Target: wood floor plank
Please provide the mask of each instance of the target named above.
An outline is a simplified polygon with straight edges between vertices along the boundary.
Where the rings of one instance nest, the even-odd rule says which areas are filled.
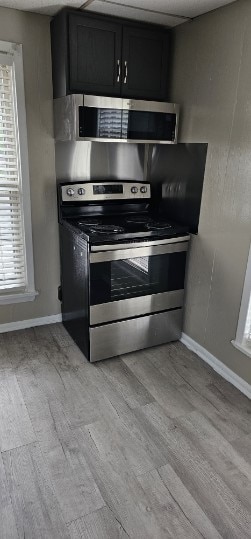
[[[43,539],[47,538],[60,539],[69,539],[69,534],[67,529],[64,524],[60,510],[53,490],[50,481],[49,475],[46,469],[39,449],[36,444],[30,444],[4,453],[3,458],[9,490],[13,506],[16,524],[19,536],[28,539]]]
[[[83,394],[89,394],[91,399],[98,398],[102,401],[102,397],[108,403],[110,403],[110,413],[114,415],[115,418],[120,416],[123,411],[128,412],[129,407],[121,394],[114,385],[104,374],[98,364],[92,364],[88,363],[78,368],[76,375],[79,383],[79,387]],[[107,417],[106,412],[103,416]]]
[[[28,329],[10,332],[4,334],[4,341],[12,364],[14,368],[17,368],[23,361],[27,362],[30,358],[36,357],[37,353],[41,353],[41,349],[35,335],[34,328],[30,328]]]
[[[127,356],[123,356],[123,361],[138,379],[147,389],[157,401],[163,406],[170,417],[176,417],[190,411],[194,410],[193,406],[185,399],[180,391],[168,382],[167,376],[163,375],[146,357],[144,362],[137,362],[137,354],[128,354]]]
[[[223,479],[226,485],[237,494],[238,498],[251,513],[251,466],[233,447],[205,417],[200,413],[196,411],[182,418],[176,419],[176,424],[194,445],[205,457],[210,463],[216,471]]]
[[[232,445],[245,460],[251,465],[251,434],[249,434],[238,438],[232,442]]]
[[[200,506],[186,488],[171,466],[167,464],[163,467],[159,468],[158,472],[163,482],[173,498],[176,502],[186,517],[191,523],[194,528],[206,539],[221,539],[220,535],[209,519],[203,511]]]
[[[68,523],[79,518],[104,506],[104,502],[86,462],[82,451],[75,439],[75,433],[70,428],[61,408],[60,403],[50,401],[50,408],[54,424],[54,428],[49,431],[47,430],[44,436],[40,436],[39,443],[57,498],[65,522]]]
[[[115,358],[110,360],[105,361],[100,364],[100,367],[102,371],[116,388],[119,393],[121,394],[124,399],[132,408],[152,402],[154,400],[152,395],[146,389],[133,374],[127,366],[119,358]]]
[[[38,381],[31,367],[31,363],[23,363],[19,368],[16,375],[19,387],[20,387],[22,394],[37,440],[39,440],[41,436],[45,436],[46,430],[50,431],[53,427],[54,423],[51,413],[48,398]]]
[[[0,533],[1,539],[18,539],[18,533],[15,520],[13,508],[7,484],[5,472],[1,453],[0,455]]]
[[[136,476],[154,468],[155,464],[154,459],[152,460],[150,455],[145,448],[143,443],[128,430],[123,423],[118,419],[111,424],[102,420],[86,427],[95,445],[98,449],[100,457],[102,460],[110,462],[112,464],[115,459],[120,462],[121,470],[131,470]]]
[[[105,507],[88,515],[69,524],[69,530],[71,539],[128,539],[129,537],[127,533],[123,529],[121,525],[116,519],[108,507]]]
[[[242,393],[234,386],[231,383],[224,379],[216,373],[214,373],[214,377],[212,381],[213,385],[217,388],[220,393],[222,393],[222,396],[235,406],[235,408],[241,411],[246,410],[251,416],[251,402],[249,398]]]
[[[29,366],[33,373],[35,377],[37,383],[45,395],[50,399],[61,398],[63,401],[65,392],[65,386],[63,378],[60,373],[49,360],[45,354],[38,354],[36,358],[32,359],[29,363]]]
[[[151,508],[147,498],[141,486],[134,475],[128,470],[121,469],[121,459],[114,458],[111,464],[108,459],[104,460],[99,449],[95,444],[88,431],[88,426],[83,429],[79,429],[79,442],[84,450],[86,459],[105,502],[112,512],[119,523],[130,537],[141,539],[164,538],[163,533]],[[171,537],[166,533],[165,538]]]
[[[61,371],[66,371],[77,372],[78,368],[88,363],[85,357],[79,349],[74,343],[73,345],[67,346],[63,348],[55,349],[49,347],[46,353],[51,362],[55,367]]]
[[[191,442],[187,437],[176,425],[176,421],[174,419],[174,428],[170,430],[170,424],[166,422],[165,412],[156,404],[149,404],[137,410],[137,414],[143,413],[154,429],[158,431],[159,435],[163,437],[168,451],[169,459],[169,463],[185,485],[222,537],[231,538],[248,538],[251,527],[251,516],[249,511],[240,502],[237,495],[233,493],[213,467]]]
[[[117,412],[105,393],[95,389],[95,387],[92,383],[92,377],[85,374],[90,367],[89,366],[78,367],[77,370],[73,370],[57,368],[64,385],[64,396],[61,400],[64,412],[67,416],[68,420],[72,427],[91,424],[103,417],[112,420],[117,418]],[[95,367],[90,369],[94,371]]]
[[[180,387],[180,389],[185,397],[191,404],[194,408],[194,409],[198,410],[213,423],[213,424],[222,434],[227,440],[233,440],[243,435],[245,431],[243,429],[237,422],[232,420],[229,416],[228,409],[225,409],[218,405],[216,401],[214,404],[212,393],[209,397],[203,390],[203,389],[199,391],[186,384]]]
[[[40,353],[48,354],[50,355],[57,352],[60,352],[60,347],[58,343],[47,326],[38,326],[34,328],[34,332],[36,341],[39,347]]]
[[[192,387],[201,389],[203,386],[212,382],[214,378],[213,371],[192,352],[187,349],[181,342],[173,342],[162,346],[149,349],[146,351],[146,355],[155,366],[175,385],[181,385],[185,382],[191,385]]]
[[[222,413],[224,414],[228,421],[242,429],[243,433],[251,433],[251,402],[247,401],[248,405],[240,410],[236,407],[234,402],[230,400],[213,384],[208,384],[203,390],[203,394],[207,399],[210,402]]]
[[[137,442],[142,446],[143,446],[145,451],[147,452],[148,458],[154,465],[154,469],[164,465],[168,460],[165,450],[164,453],[159,446],[155,442],[155,440],[151,433],[148,430],[148,425],[142,421],[142,417],[138,418],[137,415],[137,408],[133,409],[128,408],[120,408],[118,416],[123,425],[124,429],[131,434],[129,435],[138,441]]]
[[[214,539],[220,538],[220,536],[196,503],[196,510],[198,509],[207,522],[209,532],[204,535],[197,526],[197,522],[199,519],[193,518],[189,511],[185,512],[172,494],[169,485],[169,479],[167,471],[172,467],[161,469],[166,481],[164,482],[158,470],[154,470],[140,476],[138,479],[148,498],[151,506],[159,522],[164,534],[170,535],[172,537],[184,537],[187,539],[200,539],[203,537],[210,537]],[[202,527],[204,532],[208,530],[204,523]],[[202,517],[200,524],[203,523]]]
[[[36,441],[36,437],[32,425],[31,421],[29,416],[15,375],[13,374],[8,374],[4,379],[0,378],[0,450],[4,451]]]
[[[61,348],[67,347],[68,346],[73,345],[73,341],[69,334],[61,323],[50,324],[49,330],[56,341]]]
[[[4,334],[0,334],[0,377],[8,373],[13,372],[13,366],[9,355],[8,352],[4,337]]]

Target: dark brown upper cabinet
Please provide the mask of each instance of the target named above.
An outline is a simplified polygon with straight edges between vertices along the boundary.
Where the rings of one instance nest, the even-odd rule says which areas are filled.
[[[53,20],[51,24],[52,52],[53,82],[54,97],[59,97],[73,93],[79,93],[158,100],[165,100],[167,96],[168,84],[169,38],[169,32],[155,25],[139,24],[115,18],[102,16],[94,16],[88,13],[64,9]]]
[[[71,92],[76,92],[93,93],[93,91],[99,94],[119,95],[120,89],[121,55],[122,31],[122,25],[104,20],[95,19],[91,19],[82,15],[69,15],[69,70],[70,68],[69,87]]]
[[[167,92],[167,85],[169,46],[168,36],[165,31],[157,29],[149,29],[131,26],[124,26],[123,31],[122,62],[122,74],[121,87],[122,95],[126,97],[152,99],[165,99]]]

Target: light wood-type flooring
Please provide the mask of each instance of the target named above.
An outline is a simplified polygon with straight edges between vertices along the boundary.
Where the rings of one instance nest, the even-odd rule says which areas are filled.
[[[251,538],[251,402],[215,373],[194,354],[179,343],[173,343],[90,365],[60,324],[47,326],[0,335],[0,539],[11,539],[150,539],[168,538],[183,539],[238,539]]]

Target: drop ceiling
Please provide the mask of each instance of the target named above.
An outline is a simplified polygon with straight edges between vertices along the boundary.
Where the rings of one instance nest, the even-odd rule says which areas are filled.
[[[54,0],[0,0],[0,6],[4,7],[50,15],[55,15],[62,7],[67,6],[75,8],[81,8],[92,12],[108,14],[131,19],[155,23],[167,26],[175,26],[208,12],[216,9],[233,2],[233,0],[134,0]]]

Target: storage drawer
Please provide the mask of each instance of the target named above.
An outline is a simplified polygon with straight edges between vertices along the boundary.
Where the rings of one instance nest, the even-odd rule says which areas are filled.
[[[140,317],[123,321],[90,328],[90,361],[93,362],[145,348],[150,347],[179,339],[181,335],[182,323],[182,309],[175,309],[173,310],[147,316]]]

